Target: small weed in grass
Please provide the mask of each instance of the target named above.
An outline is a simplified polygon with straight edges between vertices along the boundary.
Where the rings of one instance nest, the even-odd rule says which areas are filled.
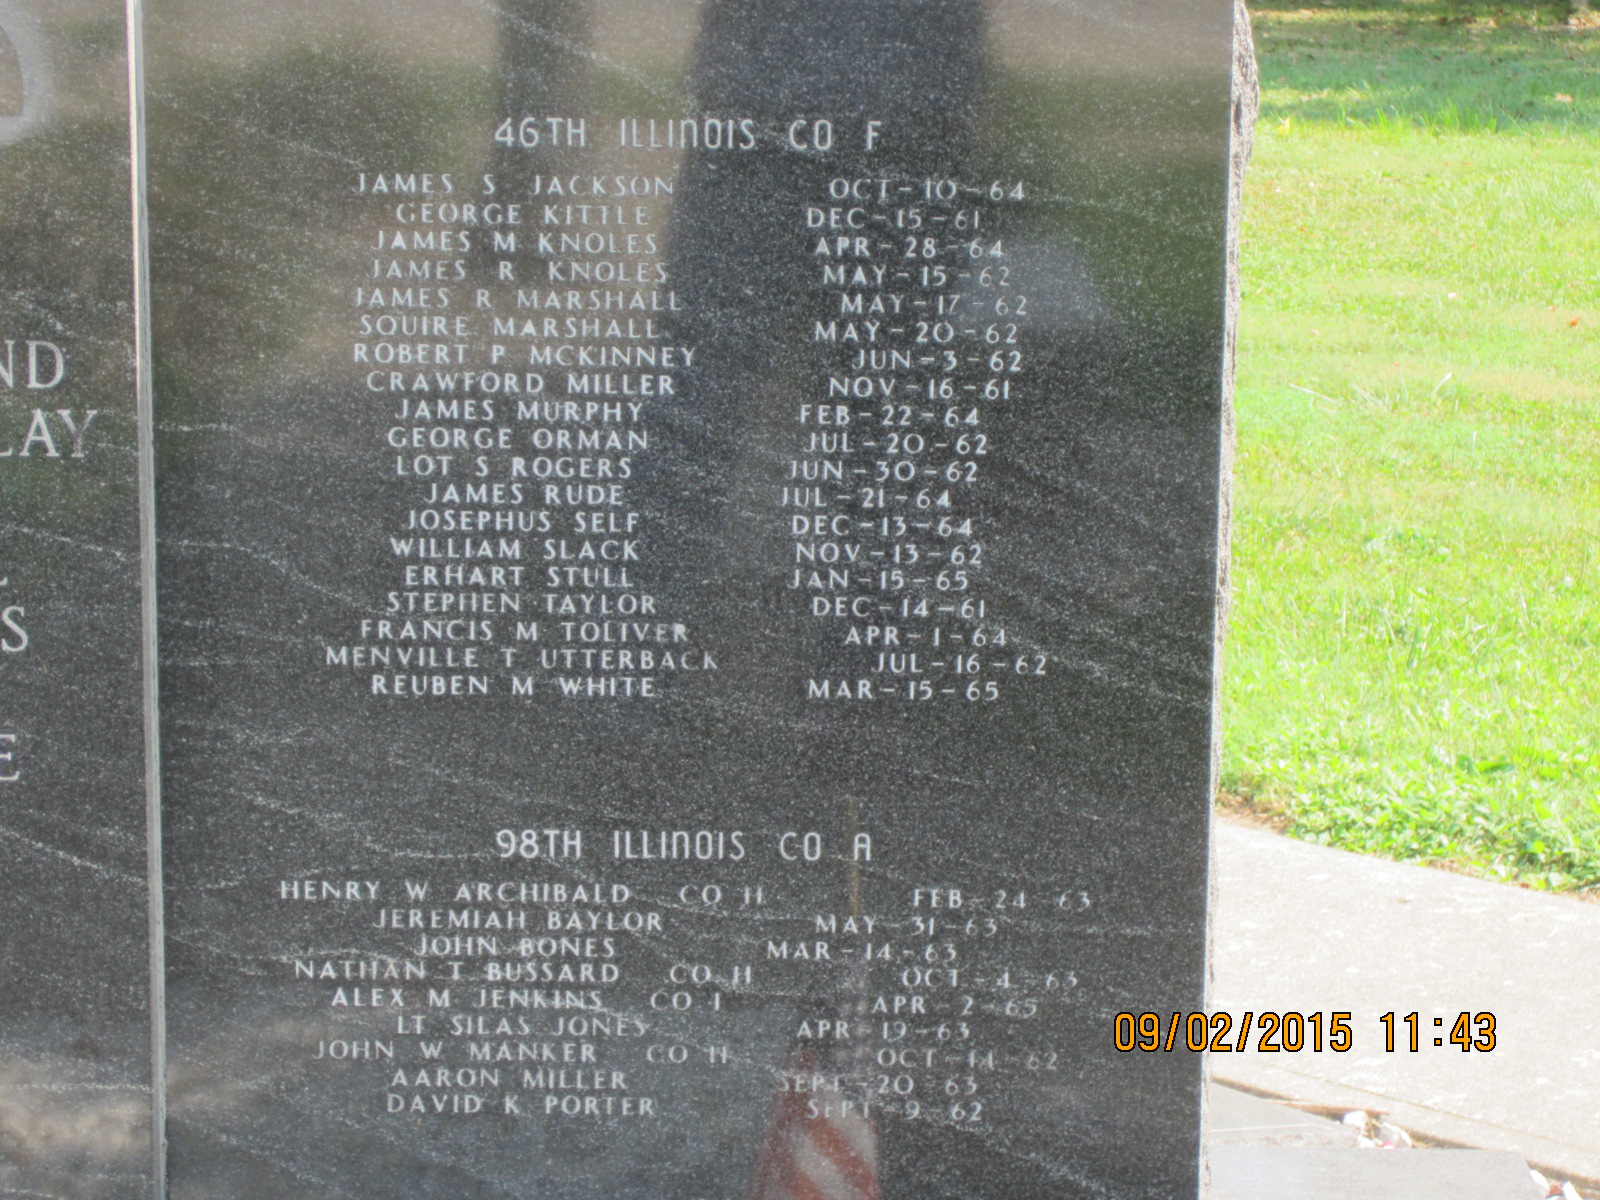
[[[1246,192],[1239,371],[1234,613],[1225,676],[1224,788],[1283,805],[1291,832],[1354,849],[1451,864],[1546,887],[1600,886],[1600,727],[1593,702],[1600,671],[1600,394],[1600,175],[1600,32],[1567,28],[1564,7],[1392,1],[1311,9],[1254,7],[1265,104]]]

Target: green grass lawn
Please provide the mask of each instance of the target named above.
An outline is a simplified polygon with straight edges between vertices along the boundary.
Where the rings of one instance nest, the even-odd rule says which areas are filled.
[[[1292,833],[1349,848],[1456,865],[1549,887],[1600,886],[1600,263],[1600,31],[1563,28],[1564,7],[1396,1],[1299,9],[1253,6],[1264,103],[1246,189],[1238,392],[1234,612],[1225,668],[1224,790],[1288,816]]]

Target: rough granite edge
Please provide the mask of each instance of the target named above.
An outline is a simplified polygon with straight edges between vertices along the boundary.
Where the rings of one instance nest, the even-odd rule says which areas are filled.
[[[1213,681],[1212,778],[1214,784],[1219,772],[1221,751],[1220,689],[1222,657],[1230,618],[1232,493],[1235,446],[1234,389],[1238,315],[1241,299],[1239,264],[1243,177],[1252,151],[1254,129],[1259,109],[1259,87],[1250,20],[1244,0],[1235,0],[1230,131],[1230,164],[1226,216],[1226,285],[1222,364],[1217,549],[1216,614]]]
[[[1233,403],[1238,316],[1241,299],[1239,264],[1243,179],[1253,146],[1254,129],[1259,111],[1259,82],[1249,13],[1244,0],[1234,0],[1231,77],[1228,185],[1226,207],[1225,260],[1226,278],[1220,396],[1216,603],[1214,634],[1211,708],[1211,753],[1208,800],[1214,796],[1219,777],[1222,745],[1221,680],[1231,601],[1231,546],[1233,471],[1236,435]],[[1215,846],[1208,834],[1207,859],[1206,951],[1203,993],[1208,1002],[1213,983],[1211,947],[1216,898]],[[1209,1063],[1202,1059],[1200,1151],[1202,1195],[1209,1194],[1211,1183],[1206,1147],[1210,1120],[1208,1093]]]

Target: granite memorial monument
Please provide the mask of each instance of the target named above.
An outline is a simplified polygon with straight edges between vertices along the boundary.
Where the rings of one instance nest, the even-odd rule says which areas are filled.
[[[173,1198],[401,1198],[1181,1197],[1201,1188],[1201,1056],[1118,1052],[1116,1013],[1201,1010],[1225,433],[1235,26],[1229,0],[1182,6],[1006,0],[526,0],[219,4],[144,0],[143,59],[155,439],[160,757],[164,1187]],[[120,747],[116,868],[130,930],[106,944],[143,955],[136,506],[106,500],[96,561],[127,694],[96,688]],[[133,466],[127,390],[96,402],[125,494]],[[121,1017],[142,1021],[143,976],[124,970]],[[117,1042],[132,1096],[146,1059]],[[29,819],[73,823],[39,799]],[[43,578],[24,555],[10,584]]]

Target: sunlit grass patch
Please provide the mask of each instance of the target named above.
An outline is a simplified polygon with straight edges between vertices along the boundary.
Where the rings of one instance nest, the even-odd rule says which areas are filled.
[[[1239,377],[1234,619],[1225,680],[1224,787],[1284,809],[1292,832],[1356,849],[1464,866],[1545,886],[1600,886],[1600,722],[1594,713],[1600,662],[1600,282],[1600,34],[1565,29],[1563,6],[1500,15],[1491,7],[1395,1],[1392,5],[1256,11],[1266,103],[1246,195]]]

